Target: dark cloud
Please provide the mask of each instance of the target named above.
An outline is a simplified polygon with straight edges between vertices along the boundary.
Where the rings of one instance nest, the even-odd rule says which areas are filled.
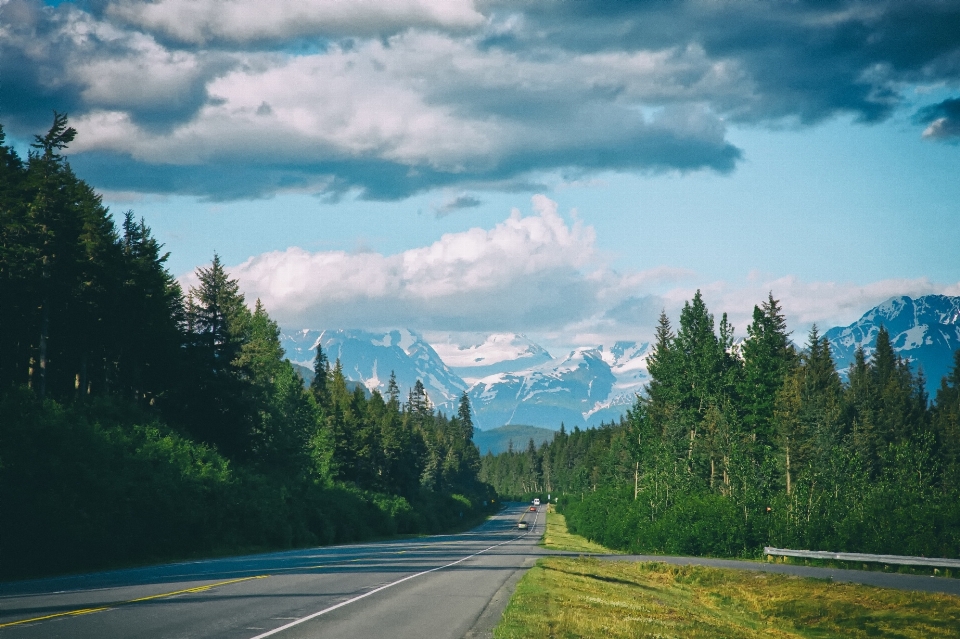
[[[489,9],[507,15],[521,10],[527,27],[491,36],[490,45],[530,51],[545,45],[584,52],[621,51],[700,46],[711,60],[734,65],[743,75],[744,87],[754,87],[750,95],[717,96],[714,107],[739,121],[759,121],[793,116],[803,123],[812,123],[841,112],[854,113],[863,121],[884,120],[899,103],[898,82],[960,81],[960,4],[938,0],[861,2],[819,0],[788,2],[691,1],[679,2],[653,0],[648,2],[589,0],[573,2],[531,0],[522,4],[490,2]]]
[[[36,0],[11,0],[0,6],[0,118],[21,132],[45,125],[53,109],[76,116],[96,109],[120,111],[129,114],[131,121],[148,131],[161,132],[190,120],[210,99],[206,88],[209,82],[239,63],[235,60],[217,53],[199,55],[165,50],[154,42],[134,33],[118,33],[70,3],[51,8]]]
[[[474,208],[481,205],[482,201],[472,195],[466,194],[461,194],[446,201],[434,210],[437,217],[444,217],[456,211],[469,208]]]
[[[51,17],[56,11],[44,7],[40,0],[12,0],[0,6],[0,98],[0,117],[5,125],[11,125],[14,130],[18,128],[29,130],[49,125],[52,111],[75,112],[82,109],[83,103],[79,94],[83,86],[65,70],[66,61],[71,55],[73,44],[61,37],[59,23]]]
[[[607,169],[658,171],[674,169],[691,170],[707,168],[722,172],[730,171],[741,156],[740,150],[722,139],[704,140],[694,135],[685,138],[670,130],[639,130],[624,133],[622,140],[602,140],[603,144],[556,144],[548,154],[537,148],[521,149],[506,157],[498,164],[485,170],[449,172],[421,166],[413,170],[406,165],[375,158],[324,162],[260,163],[253,158],[242,162],[224,160],[199,164],[151,163],[137,161],[124,154],[104,152],[87,152],[70,155],[70,161],[78,175],[101,188],[110,190],[192,195],[215,201],[268,197],[280,191],[305,191],[324,196],[327,202],[335,202],[351,191],[366,200],[393,201],[436,188],[466,185],[509,191],[534,190],[543,186],[521,179],[532,170],[548,170],[574,166],[584,173]],[[473,206],[473,198],[467,196],[456,204],[458,209]]]
[[[234,0],[224,21],[212,18],[212,2],[101,0],[45,8],[38,0],[10,0],[0,6],[0,120],[13,135],[25,139],[47,126],[54,108],[82,122],[73,164],[99,188],[189,194],[217,200],[268,196],[286,190],[314,192],[333,202],[351,192],[368,199],[394,200],[439,187],[455,190],[523,188],[545,170],[577,175],[603,171],[733,171],[742,152],[726,140],[726,123],[805,125],[846,112],[865,122],[881,122],[903,104],[901,93],[909,84],[960,84],[960,3],[936,0],[859,2],[835,0],[812,2],[542,0],[445,4],[428,0],[406,0],[394,11],[368,5],[310,4],[317,12],[298,22],[280,11],[267,20],[253,0]],[[957,139],[956,100],[948,100],[917,114],[931,140]],[[197,23],[176,19],[181,9],[199,17]],[[321,44],[304,48],[305,37]]]
[[[919,111],[916,117],[918,122],[929,125],[924,132],[925,137],[938,140],[953,140],[960,139],[960,98],[946,99],[938,104],[927,107]]]

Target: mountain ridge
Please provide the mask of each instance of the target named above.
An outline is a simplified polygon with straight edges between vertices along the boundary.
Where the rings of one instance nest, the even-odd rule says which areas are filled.
[[[436,408],[449,413],[455,411],[461,394],[466,391],[473,407],[475,426],[487,431],[507,425],[527,425],[555,430],[561,426],[583,428],[619,420],[631,406],[649,380],[646,364],[652,346],[647,342],[619,341],[611,345],[581,346],[557,358],[523,334],[494,333],[467,347],[444,343],[433,346],[414,330],[400,329],[377,333],[359,330],[302,330],[281,334],[282,344],[292,362],[312,370],[315,346],[321,344],[331,362],[340,357],[345,376],[371,390],[385,391],[390,372],[395,371],[402,395],[420,378]],[[960,347],[960,296],[931,295],[915,298],[896,296],[871,309],[853,324],[831,328],[826,333],[839,373],[845,377],[858,345],[871,355],[881,323],[888,329],[895,351],[909,361],[915,372],[921,365],[927,377],[927,391],[933,396],[943,376],[950,371],[953,350]]]

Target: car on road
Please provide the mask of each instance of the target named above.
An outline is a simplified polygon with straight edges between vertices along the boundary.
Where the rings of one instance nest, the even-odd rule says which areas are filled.
[[[537,510],[536,506],[532,506],[528,509],[531,511],[535,512]]]
[[[526,522],[522,521],[521,520],[518,524],[518,529],[519,529],[523,530],[528,528],[528,524]]]
[[[535,506],[539,506],[541,504],[541,500],[539,498],[535,498],[533,501],[533,505]]]

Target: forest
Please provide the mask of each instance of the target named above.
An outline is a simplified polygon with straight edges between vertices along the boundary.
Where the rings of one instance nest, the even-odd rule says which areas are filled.
[[[205,555],[351,541],[374,537],[455,529],[478,519],[494,500],[492,488],[477,479],[480,466],[468,399],[463,395],[456,416],[436,411],[420,382],[403,394],[393,378],[386,394],[349,386],[340,367],[317,348],[314,381],[306,388],[280,347],[279,329],[259,300],[246,300],[218,257],[196,271],[198,285],[185,291],[165,266],[168,255],[145,223],[127,211],[118,225],[91,186],[74,174],[63,152],[77,135],[64,114],[56,114],[49,132],[36,138],[25,160],[8,144],[0,126],[0,513],[0,578],[13,578]]]
[[[744,340],[737,341],[725,314],[717,327],[699,292],[683,306],[676,329],[662,312],[648,366],[650,382],[621,422],[594,429],[566,431],[563,425],[550,443],[483,457],[480,477],[502,494],[523,497],[548,494],[556,498],[571,530],[606,546],[633,552],[758,557],[765,545],[786,548],[946,557],[960,557],[960,350],[931,403],[922,370],[915,371],[895,353],[887,331],[881,327],[875,349],[868,358],[861,349],[843,382],[834,364],[828,343],[814,325],[802,347],[795,347],[778,301],[772,295],[755,309]]]

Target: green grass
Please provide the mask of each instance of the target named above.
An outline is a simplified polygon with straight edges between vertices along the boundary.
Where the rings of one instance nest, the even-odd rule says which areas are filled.
[[[546,523],[546,531],[540,545],[548,549],[564,551],[605,554],[620,554],[619,551],[612,550],[569,532],[563,515],[555,512],[552,503],[547,506]]]
[[[696,639],[770,637],[824,639],[829,638],[894,637],[906,639],[957,637],[960,630],[960,598],[949,595],[912,592],[753,572],[695,566],[676,566],[659,563],[608,562],[590,558],[553,557],[540,560],[521,580],[494,634],[497,639],[561,637],[602,637],[606,639],[645,637]]]

